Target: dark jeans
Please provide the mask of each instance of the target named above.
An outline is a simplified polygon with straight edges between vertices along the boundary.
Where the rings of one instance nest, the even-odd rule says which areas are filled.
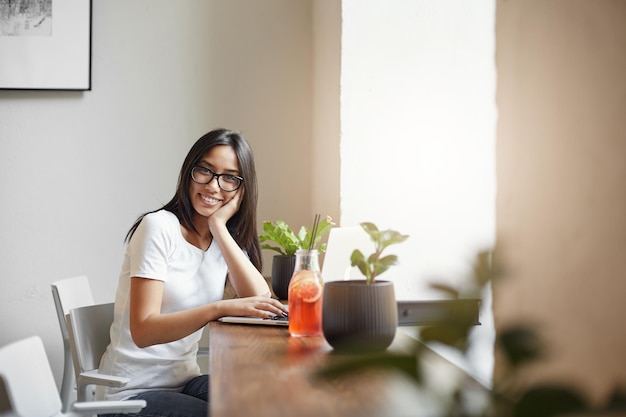
[[[98,417],[133,417],[137,416],[148,417],[208,417],[208,404],[209,382],[208,375],[202,375],[191,380],[186,384],[181,392],[169,391],[162,390],[156,391],[147,391],[131,398],[133,400],[143,399],[147,403],[146,407],[138,413],[101,415]]]

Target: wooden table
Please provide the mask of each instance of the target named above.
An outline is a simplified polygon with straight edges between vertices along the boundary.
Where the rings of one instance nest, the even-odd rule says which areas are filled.
[[[321,367],[334,361],[345,360],[348,356],[335,353],[323,337],[291,338],[286,327],[234,324],[211,322],[209,326],[210,360],[210,417],[217,417],[314,417],[326,416],[349,417],[383,417],[424,415],[429,416],[437,415],[437,405],[433,403],[432,396],[425,395],[406,377],[388,370],[369,370],[333,380],[316,378],[314,374]],[[405,351],[416,341],[399,330],[390,349],[399,352]]]

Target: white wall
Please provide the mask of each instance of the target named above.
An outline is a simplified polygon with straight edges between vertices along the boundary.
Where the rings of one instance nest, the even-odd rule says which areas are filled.
[[[206,131],[221,126],[243,131],[256,151],[260,188],[259,220],[281,218],[296,222],[310,221],[310,198],[305,189],[289,193],[294,182],[309,182],[309,160],[292,157],[297,150],[311,148],[311,5],[309,1],[267,0],[263,2],[188,0],[174,2],[163,0],[93,1],[92,92],[0,91],[0,188],[2,192],[0,216],[0,345],[33,334],[42,335],[58,380],[62,364],[62,344],[49,286],[56,279],[82,274],[89,276],[97,301],[112,300],[123,253],[122,238],[138,214],[164,204],[173,194],[180,165],[190,145]]]

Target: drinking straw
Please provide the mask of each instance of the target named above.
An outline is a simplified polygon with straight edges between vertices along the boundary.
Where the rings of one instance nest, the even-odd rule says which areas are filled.
[[[310,252],[313,248],[315,239],[318,229],[320,218],[320,214],[316,214],[314,220],[310,242],[309,246],[309,250]]]

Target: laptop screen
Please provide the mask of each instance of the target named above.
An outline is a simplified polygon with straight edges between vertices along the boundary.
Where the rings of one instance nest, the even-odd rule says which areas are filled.
[[[369,235],[359,226],[353,226],[349,227],[335,227],[330,230],[321,271],[324,282],[353,279],[365,279],[356,267],[351,267],[350,256],[355,249],[359,249],[366,255],[370,254],[374,249],[373,243],[370,239]]]

